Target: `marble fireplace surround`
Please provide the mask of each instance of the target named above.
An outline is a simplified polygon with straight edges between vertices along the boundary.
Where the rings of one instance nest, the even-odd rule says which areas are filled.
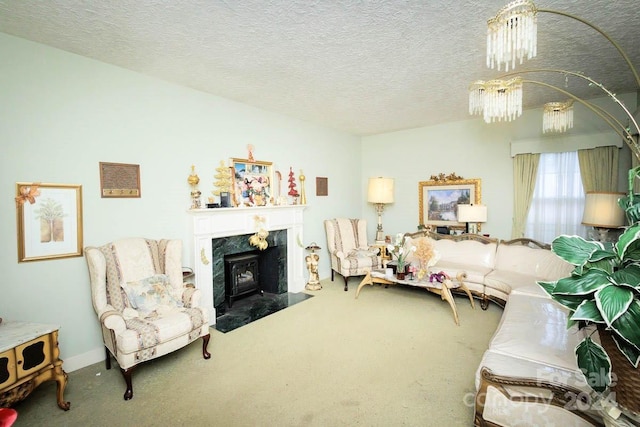
[[[187,211],[190,217],[190,255],[194,263],[195,285],[202,293],[202,305],[209,310],[210,325],[215,325],[216,315],[215,305],[219,305],[221,301],[214,301],[214,266],[214,258],[213,249],[215,240],[225,237],[250,235],[257,231],[260,224],[271,233],[277,230],[287,230],[286,237],[287,280],[288,292],[300,292],[304,290],[304,248],[299,245],[297,241],[303,241],[303,217],[304,205],[286,205],[288,206],[246,207],[206,209],[195,209]],[[284,233],[274,233],[274,237],[284,235]],[[215,298],[220,299],[219,291],[215,291],[219,295]]]

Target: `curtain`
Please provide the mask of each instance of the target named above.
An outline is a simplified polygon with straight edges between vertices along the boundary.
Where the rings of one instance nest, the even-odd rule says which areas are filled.
[[[618,192],[618,167],[619,149],[615,146],[607,146],[590,149],[578,150],[578,154],[580,173],[582,177],[582,184],[585,192],[593,191],[602,192]]]
[[[525,231],[526,236],[542,242],[550,243],[557,235],[564,234],[586,236],[586,227],[581,224],[584,207],[584,189],[582,182],[577,152],[567,152],[563,153],[542,153],[540,157],[534,192],[526,222]]]
[[[534,191],[538,166],[540,157],[540,154],[519,154],[514,157],[514,165],[513,169],[514,173],[514,212],[512,230],[512,238],[519,238],[524,236],[526,221]]]

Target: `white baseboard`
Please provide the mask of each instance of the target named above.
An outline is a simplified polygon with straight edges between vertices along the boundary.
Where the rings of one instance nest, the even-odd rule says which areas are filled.
[[[93,364],[100,362],[104,363],[105,359],[105,347],[101,347],[79,355],[63,359],[63,368],[65,372],[69,373],[80,369]]]

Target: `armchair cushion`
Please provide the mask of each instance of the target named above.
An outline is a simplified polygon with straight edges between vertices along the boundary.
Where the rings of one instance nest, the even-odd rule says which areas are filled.
[[[182,301],[178,300],[172,295],[168,277],[164,274],[157,274],[140,280],[127,282],[121,285],[127,295],[130,306],[141,312],[146,313],[153,312],[158,306],[179,307],[183,306]]]

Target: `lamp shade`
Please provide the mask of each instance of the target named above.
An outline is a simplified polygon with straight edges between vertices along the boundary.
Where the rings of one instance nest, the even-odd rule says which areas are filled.
[[[583,215],[582,224],[589,226],[607,228],[617,228],[623,226],[625,222],[625,213],[618,204],[618,199],[624,196],[624,193],[606,192],[587,192],[586,194],[584,211]]]
[[[457,218],[459,222],[481,223],[487,221],[487,207],[484,205],[460,204],[457,205],[458,211],[458,216]]]
[[[375,177],[377,178],[369,178],[368,187],[368,202],[373,203],[381,203],[386,204],[394,202],[394,178]]]

